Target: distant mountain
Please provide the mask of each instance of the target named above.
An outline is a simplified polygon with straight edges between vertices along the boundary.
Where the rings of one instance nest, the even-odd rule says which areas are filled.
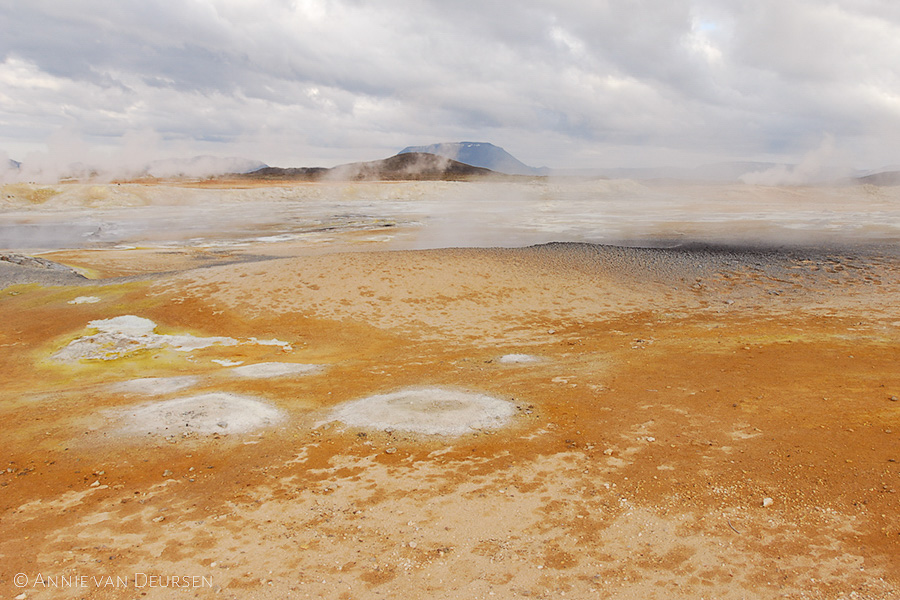
[[[239,178],[249,179],[311,181],[387,181],[410,180],[466,180],[500,175],[490,170],[470,165],[438,155],[423,153],[404,153],[381,160],[340,165],[330,169],[321,167],[289,168],[265,167],[249,173],[238,174]]]
[[[863,184],[867,184],[879,186],[895,186],[900,185],[900,171],[884,171],[871,174],[856,178],[856,181]]]
[[[441,156],[474,166],[488,169],[500,173],[512,175],[539,175],[546,174],[547,169],[538,169],[524,164],[502,148],[489,143],[477,142],[458,142],[456,143],[442,143],[425,146],[413,146],[402,149],[399,154],[414,153],[425,153]]]
[[[10,159],[8,161],[8,168],[12,170],[16,170],[18,171],[21,167],[21,163],[17,161]]]
[[[283,168],[267,166],[256,170],[244,173],[230,173],[226,177],[236,176],[240,178],[268,180],[285,180],[308,181],[317,181],[323,179],[331,169],[320,167]]]

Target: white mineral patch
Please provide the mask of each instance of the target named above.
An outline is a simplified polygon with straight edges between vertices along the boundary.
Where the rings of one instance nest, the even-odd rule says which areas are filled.
[[[73,305],[82,304],[89,304],[101,302],[101,298],[94,296],[79,296],[72,300],[68,301],[68,304],[75,304]]]
[[[321,365],[292,363],[270,362],[263,363],[249,364],[231,369],[231,373],[240,377],[261,379],[312,374],[322,369]]]
[[[539,357],[526,354],[509,354],[501,356],[498,360],[502,363],[511,363],[515,364],[522,363],[533,363],[542,361]]]
[[[413,387],[386,394],[376,395],[345,403],[335,408],[332,414],[333,419],[355,427],[405,431],[423,434],[457,436],[479,430],[499,428],[504,425],[515,412],[515,407],[509,402],[487,395],[440,387]]]
[[[249,342],[258,345],[281,346],[284,351],[291,351],[292,347],[290,343],[276,339],[266,340],[260,340],[254,337],[249,338]]]
[[[212,359],[211,362],[218,364],[225,367],[230,367],[240,365],[245,361],[236,361],[225,359]]]
[[[89,321],[88,327],[97,330],[97,333],[76,339],[54,354],[53,358],[63,361],[92,360],[114,360],[141,350],[154,349],[166,347],[186,352],[218,344],[225,345],[237,345],[238,341],[229,337],[209,337],[203,338],[190,335],[163,335],[154,333],[157,325],[152,320],[131,315],[125,315],[109,319]]]
[[[203,338],[190,335],[167,335],[159,337],[165,338],[165,344],[178,351],[182,351],[187,352],[208,347],[216,344],[229,346],[238,344],[238,340],[228,337],[209,337]]]
[[[126,315],[103,320],[95,320],[88,323],[88,327],[96,329],[101,333],[114,333],[125,335],[143,335],[150,334],[156,329],[156,324],[151,320],[144,318],[131,315]]]
[[[251,397],[230,393],[214,392],[142,405],[126,411],[122,417],[128,422],[119,430],[123,433],[140,434],[163,434],[167,435],[186,433],[209,434],[228,434],[243,433],[275,424],[284,419],[286,415],[277,408]]]
[[[140,378],[119,382],[109,386],[110,391],[122,393],[126,393],[146,395],[164,395],[174,393],[195,386],[199,382],[199,378],[192,376],[174,376],[172,377],[154,377]]]

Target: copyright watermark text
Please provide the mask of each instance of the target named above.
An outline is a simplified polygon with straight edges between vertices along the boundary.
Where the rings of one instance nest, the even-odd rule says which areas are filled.
[[[39,572],[31,575],[24,573],[17,573],[13,578],[14,585],[18,588],[43,589],[48,588],[128,588],[132,589],[153,588],[213,588],[212,577],[200,575],[180,575],[136,572],[128,575],[114,575],[106,574],[100,575],[68,574],[50,575]]]

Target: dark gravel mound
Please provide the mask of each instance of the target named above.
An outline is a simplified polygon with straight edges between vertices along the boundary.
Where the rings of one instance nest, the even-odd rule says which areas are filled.
[[[41,258],[18,254],[0,253],[0,289],[13,285],[21,284],[36,283],[43,285],[76,285],[92,282],[73,269],[61,264]]]

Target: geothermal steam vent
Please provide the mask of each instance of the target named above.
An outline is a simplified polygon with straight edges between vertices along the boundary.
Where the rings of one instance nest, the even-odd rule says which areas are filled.
[[[486,429],[493,429],[503,426],[515,412],[515,407],[509,402],[487,395],[440,387],[412,387],[391,393],[371,396],[339,405],[332,413],[332,418],[354,427],[404,431],[421,434],[455,436]]]

